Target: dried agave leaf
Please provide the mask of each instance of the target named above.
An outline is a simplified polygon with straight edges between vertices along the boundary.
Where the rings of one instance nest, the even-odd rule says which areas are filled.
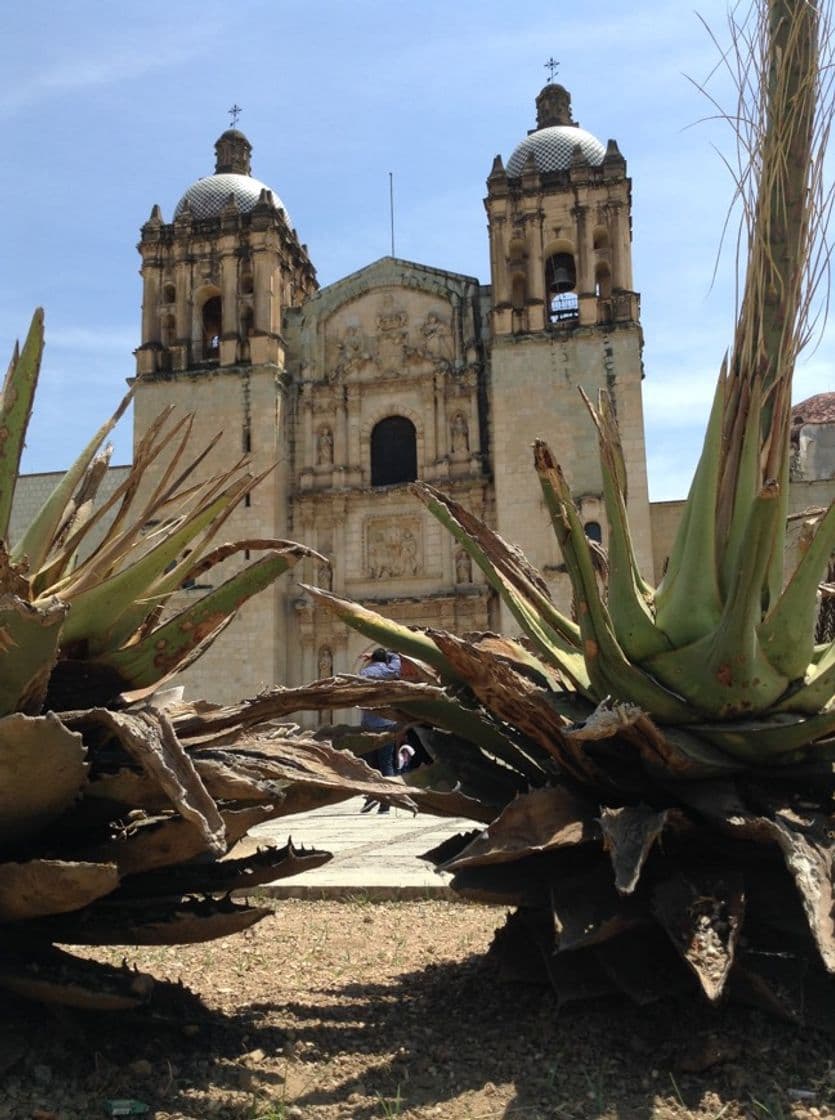
[[[601,837],[595,818],[595,809],[592,803],[571,793],[562,786],[533,791],[516,797],[493,822],[462,851],[441,868],[447,871],[513,861],[527,855],[588,843]]]
[[[737,945],[740,936],[745,908],[744,881],[739,873],[678,872],[657,885],[654,890],[653,907],[654,913],[682,958],[695,974],[707,998],[715,1003],[722,994],[733,964]]]
[[[80,736],[66,727],[56,715],[50,713],[39,718],[14,713],[0,720],[0,845],[18,844],[40,831],[72,806],[87,781],[86,749]]]
[[[85,727],[98,724],[110,730],[125,750],[164,791],[178,811],[201,832],[205,842],[205,850],[216,853],[227,850],[222,820],[214,801],[206,789],[191,759],[178,740],[172,723],[164,712],[151,709],[134,713],[115,712],[99,708],[85,712],[81,720]]]
[[[27,861],[0,863],[0,922],[17,922],[32,918],[78,910],[116,889],[119,883],[119,875],[114,863],[88,863],[47,859],[32,859]]]
[[[604,849],[609,852],[615,876],[615,885],[620,894],[630,895],[636,888],[642,869],[652,847],[666,826],[669,811],[657,812],[644,805],[616,808],[603,807],[600,818]]]
[[[268,908],[256,908],[235,904],[229,899],[179,899],[168,901],[142,899],[134,901],[113,900],[89,907],[80,915],[72,915],[33,925],[30,932],[61,942],[76,945],[165,945],[197,943],[234,934],[249,928],[274,912]]]

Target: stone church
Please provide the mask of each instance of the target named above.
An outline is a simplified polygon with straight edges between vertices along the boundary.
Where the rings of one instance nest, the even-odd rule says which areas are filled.
[[[486,206],[491,268],[489,282],[388,256],[324,288],[318,288],[314,265],[277,192],[253,176],[250,142],[239,130],[229,129],[216,141],[215,171],[186,188],[169,222],[156,205],[141,232],[142,322],[135,410],[135,438],[167,404],[196,412],[196,434],[206,439],[223,430],[213,466],[249,455],[255,472],[279,464],[228,524],[229,535],[251,538],[286,537],[311,546],[330,560],[329,567],[306,561],[248,607],[191,675],[193,689],[227,700],[277,682],[292,684],[356,668],[358,654],[369,644],[301,593],[299,579],[332,589],[407,624],[440,626],[456,631],[514,628],[479,571],[408,490],[417,478],[443,489],[523,549],[566,603],[567,583],[532,468],[531,442],[546,437],[566,469],[590,537],[607,542],[595,437],[577,387],[594,397],[601,386],[613,393],[630,475],[630,504],[640,561],[651,572],[653,563],[641,399],[642,333],[631,263],[631,182],[616,142],[603,143],[573,120],[569,92],[552,82],[536,98],[536,124],[505,161],[497,155],[487,178]]]
[[[409,491],[409,482],[420,478],[448,492],[521,548],[545,575],[559,604],[568,606],[569,589],[532,466],[531,441],[540,436],[549,442],[568,475],[588,536],[607,544],[595,434],[578,389],[593,398],[605,387],[616,404],[629,477],[629,504],[638,560],[645,572],[658,576],[675,528],[680,503],[649,504],[642,409],[642,332],[631,262],[631,183],[616,141],[602,142],[574,121],[568,91],[552,82],[536,98],[536,123],[505,160],[496,155],[487,179],[486,212],[490,254],[490,282],[387,256],[324,288],[278,192],[252,176],[251,143],[238,129],[227,130],[217,139],[215,171],[186,188],[169,222],[156,205],[141,232],[142,318],[135,411],[136,441],[165,406],[195,412],[195,439],[206,441],[223,431],[209,470],[248,456],[256,473],[277,465],[227,523],[229,537],[296,539],[329,558],[329,566],[307,560],[250,604],[188,677],[189,692],[229,702],[274,684],[297,684],[337,672],[354,672],[367,642],[305,596],[298,581],[326,587],[407,624],[465,631],[516,629],[478,569]]]

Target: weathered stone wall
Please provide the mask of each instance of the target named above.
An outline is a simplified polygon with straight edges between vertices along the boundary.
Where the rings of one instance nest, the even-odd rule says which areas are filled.
[[[15,492],[10,523],[10,539],[13,544],[18,541],[62,478],[64,473],[60,471],[28,474],[20,477]],[[98,497],[99,503],[104,502],[128,475],[130,468],[126,466],[116,466],[110,468],[102,481]],[[100,542],[112,520],[112,515],[105,515],[98,524],[91,529],[89,537],[85,542],[81,554],[86,556]]]
[[[567,577],[559,572],[562,561],[533,467],[531,447],[536,437],[546,440],[567,477],[584,522],[598,522],[606,546],[608,530],[602,504],[602,481],[595,430],[578,390],[581,386],[593,401],[599,388],[607,388],[613,395],[619,419],[629,479],[629,503],[638,561],[643,571],[652,572],[651,533],[647,492],[641,389],[640,329],[622,326],[605,333],[594,329],[505,337],[495,341],[491,355],[490,406],[497,528],[502,536],[518,545],[532,562],[548,576],[555,599],[563,610],[570,610],[570,592]],[[505,610],[500,621],[504,630],[516,629]]]
[[[274,367],[217,367],[194,373],[171,373],[144,377],[135,398],[135,431],[137,440],[166,406],[173,405],[175,418],[194,413],[189,447],[194,457],[220,433],[218,443],[193,475],[193,481],[204,481],[248,456],[253,475],[277,465],[226,521],[214,546],[234,539],[287,538],[286,460],[287,452],[283,407],[284,393]],[[286,673],[286,591],[269,590],[246,606],[216,644],[182,676],[190,694],[231,703],[259,688],[285,681]],[[246,555],[238,553],[207,574],[207,581],[215,587],[245,564]],[[145,482],[146,490],[156,484],[168,462],[165,453],[150,467]],[[168,604],[171,612],[201,593],[199,589],[181,592]]]

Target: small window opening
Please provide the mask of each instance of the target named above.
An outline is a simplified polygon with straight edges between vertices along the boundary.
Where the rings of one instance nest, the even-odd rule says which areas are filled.
[[[599,544],[602,544],[602,532],[601,525],[595,521],[589,521],[584,524],[584,531],[589,540],[591,540]]]
[[[169,283],[169,284],[164,285],[163,292],[163,302],[166,304],[171,304],[175,302],[176,296],[176,290],[174,285]]]
[[[242,275],[240,283],[240,290],[242,294],[252,294],[254,287],[253,277],[251,273],[247,272]]]
[[[248,492],[244,498],[244,504],[245,508],[251,508],[251,493]]]
[[[374,428],[371,435],[371,486],[388,486],[417,480],[417,445],[415,425],[408,419],[401,416],[391,416],[380,421]]]
[[[595,292],[598,299],[610,299],[612,292],[611,274],[607,265],[598,265],[595,272]]]
[[[609,248],[609,237],[608,232],[605,228],[600,228],[595,230],[593,238],[593,246],[596,251],[604,250]]]

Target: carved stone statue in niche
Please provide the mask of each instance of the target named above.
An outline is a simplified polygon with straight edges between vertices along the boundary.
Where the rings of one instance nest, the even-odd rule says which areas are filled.
[[[323,465],[328,466],[333,464],[333,456],[334,444],[332,431],[329,426],[324,426],[318,430],[316,451],[317,457],[317,465]]]
[[[326,644],[320,647],[318,655],[318,674],[320,679],[333,676],[333,654],[331,649]]]
[[[421,330],[424,341],[424,354],[431,359],[442,359],[448,362],[451,358],[451,337],[449,328],[446,322],[439,317],[435,312],[430,312],[427,316]]]
[[[419,525],[416,521],[402,518],[389,522],[377,520],[370,522],[367,528],[366,565],[368,577],[374,579],[399,578],[417,576],[422,570],[422,551]]]
[[[451,421],[450,430],[450,447],[453,454],[467,454],[470,448],[468,423],[464,413],[459,411],[455,413]]]
[[[455,559],[455,580],[457,584],[466,584],[472,582],[472,574],[471,561],[469,556],[465,550],[461,549],[456,552]]]

